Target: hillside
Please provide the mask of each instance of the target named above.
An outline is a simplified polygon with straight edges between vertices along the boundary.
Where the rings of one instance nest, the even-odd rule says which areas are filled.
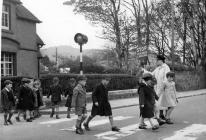
[[[60,56],[67,57],[75,59],[78,55],[79,57],[79,50],[80,52],[79,48],[75,48],[70,46],[57,46],[55,47],[50,47],[45,49],[41,49],[41,52],[43,56],[47,56],[46,55],[50,58],[51,61],[55,61],[56,53],[56,47],[57,49],[57,55]],[[100,49],[85,49],[84,51],[83,49],[83,54],[88,56],[92,58],[96,58],[101,59],[104,52],[104,50]]]

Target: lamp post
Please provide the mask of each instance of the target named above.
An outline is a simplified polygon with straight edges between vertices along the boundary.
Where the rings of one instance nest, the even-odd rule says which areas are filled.
[[[86,35],[79,33],[78,33],[74,36],[74,40],[78,45],[79,43],[80,49],[80,75],[83,75],[83,62],[82,47],[84,43],[85,45],[88,41],[88,37]]]

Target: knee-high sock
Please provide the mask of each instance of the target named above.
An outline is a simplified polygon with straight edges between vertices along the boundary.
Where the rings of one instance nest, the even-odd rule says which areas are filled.
[[[160,118],[162,116],[164,116],[163,110],[160,110],[160,115],[159,113]]]
[[[11,111],[9,114],[9,116],[8,120],[10,121],[13,114]]]
[[[7,114],[4,114],[4,120],[6,124],[7,121]]]
[[[81,119],[78,118],[76,121],[76,128],[81,128]]]

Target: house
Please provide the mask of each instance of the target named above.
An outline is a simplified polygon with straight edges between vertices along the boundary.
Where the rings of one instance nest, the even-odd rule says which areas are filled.
[[[38,35],[37,36],[36,29],[36,24],[41,23],[41,21],[36,17],[25,7],[23,5],[20,0],[3,0],[2,13],[2,32],[1,40],[2,38],[1,45],[1,76],[27,76],[37,78],[39,77],[39,65],[41,57],[40,50],[40,49],[44,44],[44,43]]]

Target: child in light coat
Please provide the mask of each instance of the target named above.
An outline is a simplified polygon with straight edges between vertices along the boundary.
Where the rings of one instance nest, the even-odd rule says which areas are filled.
[[[167,79],[168,80],[164,82],[161,88],[161,93],[158,101],[160,106],[165,107],[169,108],[168,109],[166,112],[166,117],[165,115],[166,121],[166,123],[169,124],[173,124],[173,121],[172,123],[170,116],[171,118],[171,114],[174,109],[174,108],[177,104],[178,101],[177,98],[175,84],[174,80],[175,76],[175,73],[173,72],[168,72],[166,75]]]

